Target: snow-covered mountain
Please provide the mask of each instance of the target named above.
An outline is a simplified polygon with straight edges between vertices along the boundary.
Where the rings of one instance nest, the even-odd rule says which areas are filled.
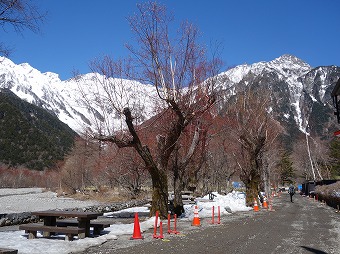
[[[248,65],[246,64],[237,66],[219,75],[221,82],[221,89],[225,91],[226,98],[231,94],[235,94],[242,87],[250,84],[272,90],[273,98],[273,109],[277,119],[281,122],[288,122],[292,120],[302,132],[310,132],[312,125],[315,125],[315,118],[325,118],[325,114],[329,116],[332,111],[332,102],[330,94],[340,76],[340,68],[336,66],[326,66],[313,68],[308,64],[295,56],[289,55],[285,55],[268,62],[261,62]],[[320,129],[317,134],[324,135]],[[318,122],[319,125],[324,123]],[[310,121],[314,118],[314,122]]]
[[[289,125],[294,125],[303,132],[313,129],[320,135],[324,134],[325,130],[318,129],[320,124],[328,127],[332,111],[330,93],[340,77],[340,68],[335,66],[327,66],[314,68],[297,57],[290,55],[284,55],[268,62],[261,62],[248,65],[240,65],[219,74],[219,87],[225,98],[235,93],[242,87],[250,84],[264,87],[272,90],[273,109],[278,120]],[[103,116],[99,105],[94,105],[90,108],[84,107],[82,91],[88,95],[94,96],[101,92],[95,84],[94,80],[97,74],[91,73],[69,80],[61,81],[56,73],[42,73],[26,63],[17,65],[7,58],[0,58],[0,88],[8,88],[22,99],[44,108],[57,115],[59,119],[68,125],[79,133],[83,132],[87,128],[92,128]],[[152,86],[126,80],[116,80],[119,92],[121,90],[120,109],[126,106],[133,107],[138,107],[141,121],[150,117],[156,113],[154,106],[157,95],[155,90]],[[115,115],[115,110],[105,109],[111,115],[107,118],[115,120],[106,124],[111,126],[102,126],[109,129],[113,126],[119,126],[122,120],[120,115]],[[328,120],[324,119],[324,115],[328,116]],[[323,123],[318,122],[322,118]]]
[[[23,99],[29,102],[45,109],[53,113],[63,122],[67,124],[74,130],[79,133],[83,133],[88,128],[93,129],[94,125],[98,123],[98,119],[103,119],[102,110],[99,105],[91,104],[91,108],[84,105],[84,95],[92,97],[101,92],[96,84],[95,80],[99,74],[89,73],[70,80],[63,81],[59,79],[58,74],[49,72],[43,73],[32,67],[28,63],[16,64],[6,58],[0,57],[0,88],[8,88],[18,96]],[[117,91],[117,100],[121,109],[127,106],[134,108],[138,107],[138,111],[141,114],[140,121],[150,117],[154,114],[154,99],[157,98],[156,92],[152,86],[126,80],[115,79],[115,83]],[[110,126],[102,126],[102,128],[115,128],[121,125],[121,116],[117,115],[114,110],[107,110],[106,113],[110,116],[106,118],[114,120],[106,124],[112,125]],[[124,91],[121,90],[124,86]]]

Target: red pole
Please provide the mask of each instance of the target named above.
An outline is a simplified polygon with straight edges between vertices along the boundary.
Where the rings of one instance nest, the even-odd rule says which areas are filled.
[[[168,232],[169,234],[174,233],[174,234],[178,234],[181,233],[177,231],[177,214],[174,214],[174,228],[175,229],[171,230],[170,213],[168,216]]]
[[[220,224],[220,206],[218,206],[218,224]]]
[[[162,221],[160,221],[160,235],[156,237],[162,239],[164,238],[163,233]]]
[[[154,231],[153,238],[157,238],[157,230],[158,216],[158,211],[156,211],[156,215],[154,227]]]
[[[167,221],[168,229],[168,234],[172,233],[171,232],[170,219],[171,215],[169,213],[168,215],[168,223]]]
[[[212,208],[212,219],[211,224],[214,224],[214,205]]]
[[[177,230],[177,214],[175,214],[174,217],[174,232],[177,233],[178,233]]]
[[[174,231],[172,231],[176,234],[178,234],[181,233],[177,231],[177,214],[175,214],[174,217]]]

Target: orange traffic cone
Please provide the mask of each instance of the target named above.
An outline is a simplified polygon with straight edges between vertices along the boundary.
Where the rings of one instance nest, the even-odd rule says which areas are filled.
[[[255,212],[259,211],[259,209],[258,204],[256,199],[254,197],[254,210]]]
[[[268,209],[267,199],[264,195],[263,203],[262,207],[263,205],[263,208]]]
[[[197,205],[195,205],[194,212],[194,216],[192,224],[192,226],[200,226],[200,219],[198,213],[198,209]]]
[[[130,239],[130,240],[139,239],[144,239],[141,234],[140,226],[139,223],[138,214],[136,211],[135,215],[134,224],[134,228],[133,235]]]

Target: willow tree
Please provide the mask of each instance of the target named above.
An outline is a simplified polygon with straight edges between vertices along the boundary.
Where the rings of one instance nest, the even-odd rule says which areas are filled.
[[[262,89],[252,89],[250,86],[234,96],[232,104],[230,102],[227,114],[227,121],[226,123],[228,134],[235,145],[229,146],[234,148],[233,154],[237,162],[240,178],[246,186],[246,199],[247,205],[253,205],[253,198],[257,198],[261,184],[269,195],[269,181],[270,178],[265,154],[273,145],[280,131],[280,129],[276,122],[272,118],[270,114],[270,94]]]
[[[131,53],[129,60],[115,62],[109,57],[105,57],[103,61],[98,61],[92,65],[93,72],[97,73],[95,80],[96,84],[91,88],[95,94],[90,98],[84,94],[83,98],[88,106],[95,104],[100,104],[102,121],[107,121],[98,123],[99,128],[94,136],[102,141],[115,143],[119,148],[133,147],[144,162],[152,181],[152,206],[150,211],[152,215],[159,210],[161,217],[166,217],[168,212],[168,176],[167,172],[169,161],[178,141],[186,127],[206,111],[215,102],[214,87],[215,79],[220,62],[213,57],[211,61],[207,60],[205,49],[197,43],[199,36],[198,29],[192,24],[188,22],[182,23],[177,33],[170,32],[170,25],[173,21],[172,17],[167,15],[166,7],[154,2],[148,2],[137,5],[137,13],[127,19],[134,34],[135,42],[127,47]],[[157,149],[152,149],[141,139],[141,124],[135,118],[141,113],[137,110],[144,107],[131,107],[132,103],[126,90],[127,83],[123,78],[135,80],[152,85],[156,92],[158,99],[159,112],[169,116],[163,131],[156,135],[153,143],[157,145]],[[126,126],[120,131],[115,131],[108,135],[106,131],[100,129],[113,123],[109,121],[109,111],[114,111],[123,117]]]

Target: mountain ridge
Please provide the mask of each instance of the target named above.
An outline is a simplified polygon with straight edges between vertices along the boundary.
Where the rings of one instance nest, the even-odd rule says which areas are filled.
[[[27,63],[16,65],[9,59],[1,56],[0,63],[0,88],[8,88],[19,97],[33,104],[43,108],[57,116],[63,122],[67,124],[78,133],[83,133],[85,129],[91,128],[94,121],[93,116],[90,112],[96,112],[99,114],[99,109],[94,107],[90,109],[85,106],[81,101],[83,96],[79,93],[77,77],[64,81],[60,80],[58,74],[47,72],[43,73],[32,67]],[[143,94],[143,98],[135,98],[140,100],[140,104],[145,103],[149,106],[144,108],[144,112],[145,117],[151,117],[152,111],[151,107],[153,103],[145,101],[145,97],[149,98],[153,97],[156,98],[156,91],[149,85],[145,85],[135,81],[131,81],[124,84],[130,88],[127,93],[128,97],[132,97],[136,94],[135,90]],[[81,75],[83,90],[94,93],[92,88],[96,86],[93,81],[94,72]],[[113,124],[119,125],[121,118],[112,114],[112,118],[115,120]],[[121,102],[126,106],[134,106],[128,104],[128,102]]]
[[[326,66],[312,67],[304,61],[293,55],[285,54],[271,61],[240,65],[219,74],[219,90],[225,93],[225,98],[237,92],[243,86],[254,84],[273,90],[275,101],[285,101],[285,105],[280,106],[276,113],[282,119],[293,118],[300,131],[306,132],[312,110],[312,105],[317,102],[325,107],[327,114],[331,114],[330,90],[340,76],[339,66]],[[77,83],[77,78],[61,81],[58,74],[48,72],[42,73],[26,63],[16,65],[10,59],[2,58],[0,62],[0,87],[10,89],[21,98],[47,110],[52,113],[78,133],[82,133],[87,128],[93,128],[94,117],[89,112],[96,111],[96,117],[102,117],[98,108],[87,109],[81,102],[81,95],[79,95],[79,84],[82,90],[90,93],[95,85],[92,79],[96,73],[81,74],[81,79]],[[149,118],[155,114],[154,102],[158,100],[154,87],[134,81],[124,80],[121,85],[128,91],[129,100],[121,101],[121,107],[137,107],[141,112],[141,121]],[[120,115],[113,114],[109,117],[115,120],[110,123],[119,126],[122,120]]]
[[[268,62],[255,63],[251,65],[241,65],[220,74],[220,77],[224,85],[221,89],[230,90],[235,93],[236,88],[256,83],[260,86],[267,87],[276,93],[276,101],[285,100],[286,107],[281,107],[287,109],[276,113],[279,115],[286,115],[287,120],[291,114],[300,131],[305,133],[308,125],[308,117],[312,110],[310,101],[318,101],[328,108],[328,115],[331,111],[332,107],[330,104],[331,100],[330,95],[330,91],[340,77],[340,69],[336,66],[320,66],[314,68],[302,60],[292,55],[284,55]]]

